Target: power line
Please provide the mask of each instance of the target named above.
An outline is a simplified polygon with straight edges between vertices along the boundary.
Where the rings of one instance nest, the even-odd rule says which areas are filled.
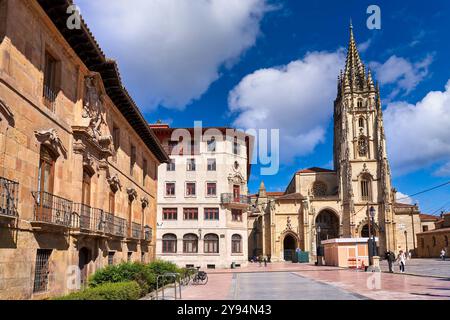
[[[442,187],[450,184],[450,181],[448,181],[444,183],[434,187],[424,190],[408,196],[402,198],[396,199],[398,201],[408,199],[415,196],[426,193],[427,192],[435,190]]]

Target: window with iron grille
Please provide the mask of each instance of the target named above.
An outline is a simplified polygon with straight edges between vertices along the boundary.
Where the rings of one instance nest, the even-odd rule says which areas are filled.
[[[176,164],[175,159],[170,159],[170,162],[167,163],[167,171],[170,172],[175,171],[176,169]]]
[[[46,52],[45,55],[44,78],[44,85],[43,92],[44,102],[45,106],[51,110],[51,111],[55,111],[55,104],[57,93],[57,82],[58,62],[50,53]]]
[[[113,265],[114,263],[114,258],[115,252],[111,251],[112,252],[108,252],[108,265]]]
[[[204,236],[204,253],[219,253],[219,237],[215,234],[208,234]]]
[[[162,252],[165,253],[176,253],[177,251],[177,239],[176,235],[172,234],[167,234],[162,237]]]
[[[166,183],[166,196],[175,196],[175,183]]]
[[[371,201],[371,196],[370,183],[368,180],[364,179],[362,179],[360,183],[361,183],[361,197],[363,201]]]
[[[196,171],[196,163],[195,159],[187,159],[187,171]]]
[[[196,183],[186,183],[186,196],[195,196],[196,194]]]
[[[48,290],[49,276],[50,272],[49,267],[49,261],[52,251],[51,249],[38,249],[37,251],[35,267],[35,274],[33,292],[36,293],[40,292],[44,292]]]
[[[241,241],[242,243],[242,237],[239,235],[236,234],[232,236],[232,253],[242,253],[242,246]]]
[[[208,159],[207,162],[207,171],[216,171],[216,159]]]
[[[204,220],[219,220],[219,209],[217,208],[205,208],[204,211]]]
[[[216,183],[207,183],[207,196],[216,196],[217,192],[217,190]]]
[[[177,208],[163,208],[163,220],[177,220]]]
[[[241,210],[233,209],[232,212],[232,221],[238,222],[242,222],[242,212]]]
[[[184,208],[183,210],[183,214],[184,220],[198,220],[198,208]]]

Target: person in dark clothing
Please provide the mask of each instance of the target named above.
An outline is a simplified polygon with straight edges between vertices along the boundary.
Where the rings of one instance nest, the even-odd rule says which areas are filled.
[[[393,273],[393,268],[392,270],[393,262],[396,260],[395,255],[392,251],[386,251],[385,253],[385,257],[388,263],[389,268],[389,272],[392,273]]]

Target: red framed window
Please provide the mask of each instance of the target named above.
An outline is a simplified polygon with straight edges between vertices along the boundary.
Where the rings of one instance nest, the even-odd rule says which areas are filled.
[[[162,252],[165,253],[176,253],[177,251],[177,239],[176,235],[172,234],[167,234],[163,236],[162,241]]]
[[[207,196],[216,196],[217,194],[217,188],[216,183],[207,183]]]
[[[163,220],[177,220],[177,208],[163,208]]]
[[[198,220],[198,208],[184,208],[183,210],[183,214],[184,220]]]
[[[242,212],[241,210],[233,209],[232,212],[232,221],[238,222],[242,222]]]
[[[196,194],[196,184],[194,183],[186,183],[186,196],[195,196]]]
[[[175,183],[166,183],[166,196],[175,196]]]
[[[205,208],[204,211],[204,220],[219,220],[219,209],[217,208]]]

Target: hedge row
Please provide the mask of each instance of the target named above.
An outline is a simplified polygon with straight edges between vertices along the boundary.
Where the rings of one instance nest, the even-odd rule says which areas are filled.
[[[90,288],[85,289],[81,291],[72,293],[66,296],[55,299],[58,300],[138,300],[141,296],[141,288],[137,282],[133,281],[128,282],[110,283],[105,283],[96,287]]]
[[[136,300],[142,297],[156,289],[157,276],[168,272],[175,273],[186,274],[187,270],[178,268],[174,263],[158,260],[149,264],[135,263],[124,263],[116,265],[108,266],[95,272],[89,279],[88,284],[88,288],[82,291],[73,293],[58,299],[65,300]]]

